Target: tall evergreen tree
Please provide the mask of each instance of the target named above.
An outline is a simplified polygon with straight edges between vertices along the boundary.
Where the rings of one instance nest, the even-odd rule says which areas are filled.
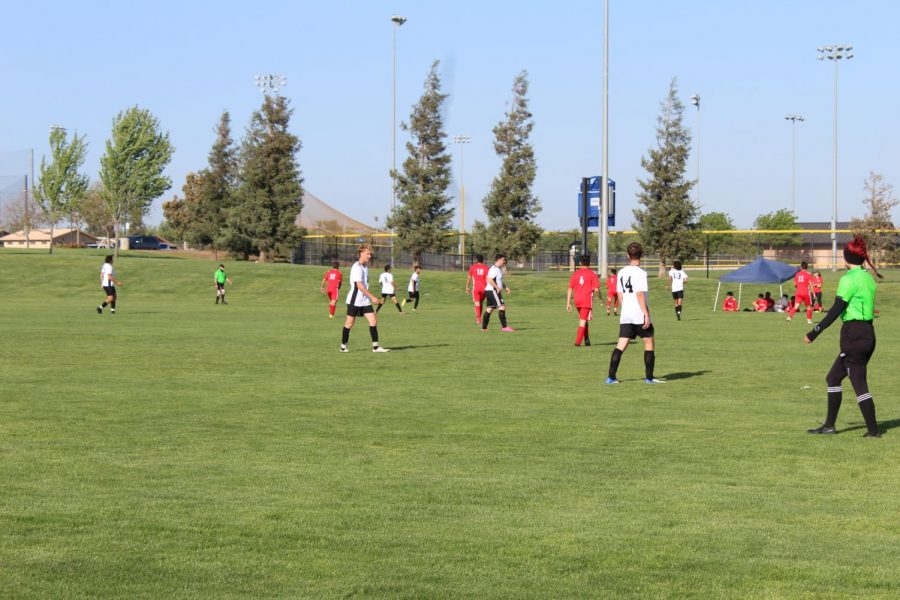
[[[891,216],[891,210],[899,204],[893,193],[893,186],[885,182],[883,175],[871,171],[864,182],[865,197],[863,201],[868,211],[863,219],[853,218],[850,223],[850,229],[855,233],[864,236],[871,251],[872,257],[882,261],[894,261],[897,253],[897,235],[892,232],[895,228]]]
[[[152,201],[171,187],[171,179],[162,173],[168,164],[174,151],[169,141],[168,133],[161,133],[158,120],[149,112],[135,106],[119,113],[114,120],[111,138],[106,143],[106,152],[101,158],[100,178],[103,185],[104,199],[113,218],[116,235],[119,235],[119,226],[126,220],[140,229],[142,218],[149,210]]]
[[[404,250],[412,252],[417,263],[424,251],[443,252],[450,248],[452,241],[447,234],[451,231],[451,220],[455,211],[450,206],[451,197],[447,194],[450,183],[450,157],[446,150],[441,108],[448,95],[441,93],[441,83],[437,70],[440,61],[434,61],[425,82],[423,95],[413,108],[409,123],[402,124],[402,128],[411,133],[412,139],[406,145],[409,156],[402,165],[402,172],[392,171],[399,201],[387,220],[387,225],[397,233],[397,245]]]
[[[196,181],[185,182],[185,208],[190,224],[185,236],[190,243],[197,246],[209,246],[213,249],[214,259],[218,260],[218,251],[225,241],[226,213],[234,205],[237,188],[237,151],[231,138],[230,115],[226,110],[222,115],[216,129],[217,135],[209,154],[208,167],[200,172]],[[189,184],[192,190],[192,198],[187,197]]]
[[[284,97],[267,95],[260,110],[254,113],[241,149],[240,164],[240,184],[236,194],[234,206],[227,210],[227,227],[223,238],[232,250],[246,254],[256,252],[262,262],[276,254],[284,255],[300,242],[304,233],[295,223],[302,208],[302,180],[296,158],[301,146],[299,138],[288,131],[289,123],[293,111]]]
[[[649,148],[649,158],[642,157],[641,164],[650,176],[646,181],[638,180],[642,191],[637,195],[639,203],[645,208],[634,209],[635,225],[647,252],[660,254],[659,272],[660,276],[664,275],[668,260],[685,259],[697,253],[700,247],[700,241],[696,228],[699,210],[689,197],[689,192],[696,182],[685,179],[686,164],[689,156],[691,137],[682,122],[684,107],[677,94],[677,78],[673,78],[666,98],[661,104],[661,113],[657,120],[656,137],[656,148]]]
[[[532,114],[529,110],[527,94],[529,83],[526,71],[521,71],[514,80],[512,105],[504,120],[493,129],[495,137],[494,148],[502,163],[499,175],[493,180],[490,191],[483,202],[488,221],[487,225],[476,221],[473,234],[475,248],[487,257],[502,252],[512,257],[523,258],[532,253],[542,234],[542,230],[534,221],[541,207],[538,199],[531,192],[536,173],[536,163],[529,137],[533,128]]]
[[[49,253],[53,252],[53,243],[54,227],[64,215],[73,213],[75,203],[86,194],[88,186],[88,177],[78,172],[85,159],[87,147],[83,136],[74,135],[71,142],[67,142],[67,133],[62,128],[53,128],[50,135],[51,159],[48,165],[45,157],[41,159],[40,172],[40,180],[34,191],[35,198],[50,228],[50,238]]]

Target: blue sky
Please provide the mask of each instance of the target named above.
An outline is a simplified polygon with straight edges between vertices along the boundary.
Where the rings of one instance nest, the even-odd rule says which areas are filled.
[[[601,171],[602,1],[457,0],[453,2],[358,0],[340,2],[176,2],[132,3],[101,1],[35,3],[6,0],[0,50],[3,91],[0,95],[0,153],[34,147],[37,164],[48,149],[49,126],[57,124],[87,135],[91,150],[84,170],[95,180],[114,114],[134,104],[154,112],[177,149],[168,171],[174,187],[153,205],[149,222],[161,221],[161,202],[180,192],[187,172],[204,168],[219,114],[228,109],[238,138],[262,99],[252,77],[265,73],[285,74],[289,83],[283,91],[295,110],[291,128],[304,143],[299,159],[307,190],[363,222],[382,221],[390,206],[392,13],[409,18],[398,32],[398,121],[405,120],[419,96],[431,61],[439,59],[447,100],[444,120],[448,135],[469,134],[473,141],[465,148],[466,220],[484,219],[480,203],[500,165],[492,146],[492,129],[505,115],[515,74],[528,70],[538,172],[534,190],[544,206],[538,220],[548,230],[577,227],[575,196],[580,178]],[[816,47],[832,43],[853,43],[856,58],[839,64],[839,219],[863,215],[863,182],[870,170],[883,174],[889,184],[900,185],[900,83],[894,75],[900,3],[881,1],[610,1],[610,175],[618,184],[618,229],[630,227],[642,157],[654,142],[656,119],[671,78],[677,76],[687,124],[695,134],[698,116],[688,97],[701,94],[700,201],[703,211],[726,211],[738,227],[749,227],[757,215],[791,206],[791,125],[783,117],[794,112],[807,118],[797,126],[797,212],[800,220],[829,221],[831,214],[833,65],[816,60]],[[0,154],[0,172],[17,171],[19,155]],[[404,157],[404,133],[398,133],[398,165]],[[696,176],[696,150],[689,161],[688,176]]]

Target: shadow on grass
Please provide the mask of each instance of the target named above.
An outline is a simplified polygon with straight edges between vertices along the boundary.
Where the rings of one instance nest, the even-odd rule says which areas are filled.
[[[702,371],[688,372],[679,372],[673,373],[663,376],[664,380],[670,381],[690,378],[703,375],[710,372],[709,370],[700,370]]]
[[[439,347],[445,347],[451,344],[430,344],[428,345],[412,345],[391,347],[390,350],[393,352],[397,351],[401,351],[413,349],[417,349]]]
[[[900,419],[891,419],[893,420],[881,421],[879,423],[879,428],[882,432],[886,432],[894,428],[900,427]],[[859,430],[865,430],[868,428],[863,424],[844,428],[837,432],[841,433]]]

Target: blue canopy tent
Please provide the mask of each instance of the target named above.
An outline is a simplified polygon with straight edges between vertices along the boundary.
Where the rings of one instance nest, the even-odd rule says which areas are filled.
[[[782,283],[793,278],[795,274],[799,271],[798,267],[777,261],[769,260],[759,257],[752,262],[734,271],[720,277],[713,309],[715,311],[718,305],[718,298],[722,282],[739,284],[738,306],[740,304],[742,284],[747,283],[762,284],[766,283],[779,284],[779,296],[783,295]]]

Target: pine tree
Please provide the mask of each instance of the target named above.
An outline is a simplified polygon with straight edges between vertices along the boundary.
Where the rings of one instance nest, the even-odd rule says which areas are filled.
[[[855,218],[850,221],[850,229],[856,234],[862,235],[866,239],[867,245],[874,260],[889,261],[895,261],[897,250],[897,235],[892,232],[895,228],[891,216],[891,210],[898,205],[898,200],[894,197],[892,185],[885,182],[882,175],[871,171],[864,182],[865,195],[863,202],[867,207],[868,211],[864,218],[860,219]]]
[[[231,137],[230,116],[227,111],[222,114],[216,130],[217,136],[209,154],[208,167],[200,172],[196,182],[185,182],[186,210],[191,225],[186,233],[189,243],[198,246],[209,246],[213,249],[214,259],[218,261],[218,250],[224,243],[227,211],[234,205],[237,188],[237,153]],[[187,198],[187,188],[190,183],[193,193],[191,200]]]
[[[541,208],[539,200],[531,193],[536,171],[535,157],[529,138],[534,125],[527,98],[529,83],[526,71],[521,71],[514,80],[512,105],[504,120],[493,129],[495,151],[502,160],[500,174],[493,180],[490,191],[483,201],[488,223],[476,222],[473,234],[475,248],[483,255],[492,256],[497,253],[503,253],[516,258],[524,258],[532,253],[541,237],[542,229],[533,221]]]
[[[696,254],[701,246],[696,227],[699,210],[688,195],[695,182],[685,179],[686,164],[689,155],[690,135],[682,123],[684,107],[677,94],[677,78],[673,78],[666,98],[661,104],[661,110],[656,131],[656,147],[649,149],[649,158],[642,157],[641,165],[650,175],[646,181],[638,180],[642,190],[638,195],[638,202],[646,208],[634,210],[635,226],[645,247],[645,253],[658,253],[660,258],[659,273],[663,277],[668,260],[685,259]]]
[[[410,156],[402,164],[402,173],[392,171],[399,201],[387,220],[387,225],[397,233],[397,244],[401,249],[412,252],[417,263],[424,251],[440,253],[448,250],[452,242],[449,235],[454,210],[449,206],[451,199],[447,192],[450,184],[450,157],[446,150],[441,112],[442,105],[447,96],[441,93],[441,83],[437,70],[440,61],[434,61],[425,82],[425,90],[418,103],[413,107],[409,124],[402,124],[402,128],[411,133],[412,140],[405,145]]]
[[[301,146],[301,141],[287,130],[292,112],[285,97],[266,96],[261,109],[254,114],[242,145],[240,159],[240,184],[236,194],[234,206],[227,210],[226,229],[222,238],[232,250],[243,254],[258,253],[260,261],[266,261],[274,254],[285,255],[300,242],[304,233],[295,223],[302,208],[302,180],[296,158]]]

